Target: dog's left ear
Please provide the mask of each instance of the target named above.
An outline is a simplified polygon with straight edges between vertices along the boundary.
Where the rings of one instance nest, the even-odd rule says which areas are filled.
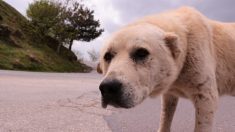
[[[180,51],[178,43],[178,36],[174,33],[169,32],[165,34],[165,36],[164,40],[166,44],[166,45],[170,50],[172,55],[175,59],[178,58],[179,55],[181,51]]]
[[[101,74],[102,74],[102,71],[100,67],[100,63],[98,63],[97,66],[97,72]]]

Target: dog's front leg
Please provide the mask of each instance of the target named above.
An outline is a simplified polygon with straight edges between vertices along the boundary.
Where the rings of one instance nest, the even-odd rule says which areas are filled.
[[[195,113],[196,115],[195,126],[195,132],[212,132],[213,124],[214,115],[216,111],[217,106],[218,96],[215,92],[213,94],[213,91],[208,91],[210,92],[200,93],[195,95],[193,99],[196,111],[195,109]]]
[[[161,101],[162,105],[161,103],[161,108],[160,125],[158,131],[159,132],[170,132],[171,124],[173,119],[174,113],[175,112],[178,101],[178,97],[173,96],[168,94],[164,94],[162,97]]]

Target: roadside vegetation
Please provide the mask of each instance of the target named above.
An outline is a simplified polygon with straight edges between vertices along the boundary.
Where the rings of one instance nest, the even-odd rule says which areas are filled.
[[[4,1],[0,1],[0,69],[18,70],[37,71],[62,72],[87,72],[91,70],[91,68],[81,63],[80,62],[75,54],[71,50],[73,41],[91,41],[97,37],[100,36],[103,31],[100,27],[99,20],[95,20],[93,15],[94,11],[89,9],[79,2],[70,0],[65,1],[37,0],[30,4],[27,13],[27,19]]]

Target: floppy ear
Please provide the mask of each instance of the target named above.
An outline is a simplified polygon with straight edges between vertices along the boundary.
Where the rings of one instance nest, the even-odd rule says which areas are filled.
[[[97,72],[101,74],[102,74],[102,71],[100,67],[100,63],[98,63],[97,66]]]
[[[166,45],[170,50],[172,54],[172,56],[176,59],[179,55],[181,51],[180,51],[178,43],[178,36],[176,34],[169,32],[165,34],[165,38],[164,38]]]

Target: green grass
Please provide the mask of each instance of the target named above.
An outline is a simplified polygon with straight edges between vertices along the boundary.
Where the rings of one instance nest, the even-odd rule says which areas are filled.
[[[54,51],[47,47],[43,47],[37,48],[26,45],[28,46],[21,48],[17,48],[10,46],[7,43],[0,40],[0,69],[16,70],[35,71],[59,72],[85,72],[89,70],[90,69],[86,66],[78,62],[72,62],[65,59],[57,55]],[[29,56],[33,55],[39,62],[32,61]]]
[[[27,38],[27,35],[23,33],[21,29],[20,23],[26,21],[26,19],[17,11],[9,5],[3,1],[0,0],[0,15],[3,19],[0,23],[1,24],[5,24],[9,26],[11,28],[12,32],[17,30],[21,31],[23,35],[23,37],[17,37],[13,35],[12,34],[10,38],[1,38],[1,35],[0,38],[0,69],[16,70],[33,71],[59,72],[86,72],[90,70],[90,68],[85,65],[80,63],[81,62],[73,62],[59,55],[53,50],[47,46],[41,44],[39,45]],[[11,40],[13,40],[17,45],[13,44]],[[32,58],[33,55],[33,60]]]

